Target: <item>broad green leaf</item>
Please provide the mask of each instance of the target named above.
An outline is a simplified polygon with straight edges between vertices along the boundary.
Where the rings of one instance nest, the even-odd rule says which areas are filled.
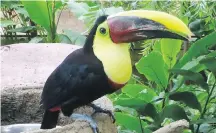
[[[122,92],[127,94],[128,96],[135,97],[145,88],[146,88],[146,86],[138,84],[128,84],[122,88]]]
[[[183,129],[183,133],[194,133],[189,129]]]
[[[140,122],[141,121],[137,118],[139,117],[135,117],[131,115],[123,113],[117,112],[115,114],[116,122],[117,124],[122,126],[130,130],[134,131],[134,130],[138,133],[142,133]],[[146,125],[146,123],[142,121],[141,120],[142,126],[143,127],[147,126]]]
[[[169,105],[164,108],[160,114],[161,122],[166,118],[171,118],[176,121],[177,120],[179,120],[184,119],[189,121],[189,119],[186,114],[186,113],[183,108],[177,105],[173,104],[171,105]]]
[[[200,63],[201,60],[209,57],[216,57],[216,51],[214,51],[212,52],[207,55],[202,55],[197,58],[192,60],[192,61],[187,62],[181,69],[188,70],[195,72],[199,72],[208,68],[203,64]],[[177,81],[174,88],[179,88],[184,82],[184,78],[182,76],[178,76],[177,79]]]
[[[208,57],[206,58],[201,60],[200,63],[203,64],[216,76],[216,57]]]
[[[7,31],[12,32],[18,32],[25,33],[36,29],[36,27],[34,26],[26,26],[22,27],[9,30]]]
[[[66,35],[62,34],[58,34],[58,39],[60,43],[62,43],[73,44],[69,37]]]
[[[16,25],[17,23],[11,20],[3,20],[1,19],[0,27],[6,27],[10,25]]]
[[[131,97],[136,98],[138,98],[145,101],[146,102],[151,102],[156,94],[153,89],[151,89],[146,86],[138,84],[127,84],[123,89],[122,87],[122,92],[126,94]]]
[[[62,7],[63,5],[62,1],[53,0],[48,2],[52,2],[54,3],[51,3],[53,6],[55,1],[55,3],[54,11],[56,11]]]
[[[196,96],[196,94],[195,96],[192,92],[188,92],[187,91],[183,92],[177,92],[173,93],[170,95],[169,96],[170,99],[176,101],[180,101],[184,103],[188,106],[194,109],[198,109],[201,113],[201,110],[202,112],[201,105],[198,100]]]
[[[192,44],[188,51],[185,54],[180,60],[174,67],[175,68],[180,68],[186,64],[188,62],[192,60],[192,59],[204,54],[207,54],[208,52],[208,48],[214,46],[216,46],[216,32],[214,32],[210,34],[199,40]]]
[[[199,129],[199,133],[215,133],[216,130],[214,128],[214,127],[211,126],[213,125],[206,123],[202,124],[201,124]],[[215,130],[211,130],[212,129],[214,129]]]
[[[139,62],[136,65],[136,67],[139,73],[144,74],[145,76],[148,80],[156,82],[160,87],[165,88],[167,88],[166,87],[168,83],[168,70],[166,65],[161,54],[158,52],[152,51],[154,52],[152,52],[146,56],[141,58]]]
[[[163,58],[169,69],[170,69],[175,65],[176,61],[176,57],[179,52],[181,48],[182,42],[181,40],[171,39],[161,39],[161,50],[163,57]]]
[[[29,42],[30,43],[42,43],[43,42],[43,38],[41,37],[36,37],[32,38]]]
[[[170,118],[165,118],[161,124],[161,126],[165,126],[170,124],[170,123],[174,122],[174,120]]]
[[[119,112],[119,110],[122,112],[124,112],[134,116],[137,116],[138,115],[136,110],[132,108],[120,106],[121,105],[116,105],[115,107],[114,105],[115,111],[115,112]]]
[[[194,121],[191,122],[191,124],[197,124],[210,123],[216,123],[216,118],[207,118],[205,119],[201,119]]]
[[[145,101],[142,100],[137,98],[120,98],[122,99],[118,99],[112,103],[115,105],[120,105],[121,106],[133,108],[137,110],[141,110],[143,107],[144,109]]]
[[[207,96],[208,98],[208,94],[205,90],[204,92],[200,92],[199,94],[196,94],[197,99],[198,97],[199,103],[200,103],[202,107],[204,107]]]
[[[15,8],[21,6],[20,2],[17,0],[12,0],[14,1],[8,0],[1,0],[1,8],[5,7],[10,8]]]
[[[216,50],[212,51],[210,51],[212,52],[208,54],[207,57],[216,57]]]
[[[118,99],[124,99],[131,98],[131,97],[124,93],[122,93],[118,92],[121,94],[118,95]]]
[[[214,74],[212,72],[208,74],[208,78],[207,82],[209,85],[213,85],[216,79],[216,77],[215,79],[216,75],[215,77]]]
[[[27,11],[22,7],[18,7],[14,10],[16,10],[16,13],[22,14],[26,17],[29,17],[29,15]]]
[[[186,70],[190,70],[195,72],[199,72],[207,68],[202,64],[201,65],[199,61],[205,58],[205,56],[199,56],[198,58],[194,59],[191,61],[190,61],[183,66],[182,69]]]
[[[196,20],[192,22],[189,24],[189,28],[193,31],[197,31],[201,28],[200,27],[202,20],[200,19],[196,19]]]
[[[199,73],[194,72],[189,70],[177,69],[171,69],[170,72],[172,72],[172,73],[180,75],[184,77],[184,79],[192,81],[203,88],[204,89],[208,90],[208,85],[205,81],[202,75]]]
[[[148,102],[152,102],[157,95],[155,91],[151,88],[146,88],[142,90],[137,96],[137,98],[141,99],[148,103]]]
[[[82,34],[71,30],[65,30],[63,31],[65,35],[67,35],[70,40],[71,40],[72,44],[83,46],[85,42],[86,38],[84,35],[80,35]]]
[[[161,45],[160,40],[156,40],[153,46],[153,51],[157,51],[157,52],[161,53]]]
[[[28,13],[30,18],[35,22],[40,25],[44,27],[48,32],[51,32],[51,21],[52,17],[50,12],[49,11],[47,5],[48,7],[46,0],[36,1],[29,1],[21,0],[21,1]]]
[[[190,61],[183,66],[182,69],[186,70],[190,70],[195,72],[199,72],[205,69],[207,69],[207,67],[203,64],[200,63],[200,61],[206,58],[212,57],[216,57],[216,51],[214,51],[206,55],[202,55],[198,57],[197,58],[192,60],[193,61]]]
[[[147,103],[142,111],[140,111],[140,114],[144,116],[149,116],[156,121],[157,121],[159,117],[156,109],[153,104],[149,103]]]

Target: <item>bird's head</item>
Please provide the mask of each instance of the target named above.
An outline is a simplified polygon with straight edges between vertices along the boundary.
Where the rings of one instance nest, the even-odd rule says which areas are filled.
[[[138,41],[143,40],[158,38],[168,38],[184,40],[188,40],[192,34],[188,27],[178,18],[167,13],[162,12],[158,11],[142,10],[133,10],[131,11],[127,11],[118,13],[114,15],[108,16],[103,16],[98,18],[93,28],[90,33],[90,35],[87,39],[86,44],[89,43],[92,45],[90,46],[94,53],[103,63],[105,71],[110,78],[118,83],[125,83],[129,78],[131,74],[131,65],[129,50],[129,43]],[[91,39],[92,43],[90,43]],[[120,73],[122,70],[122,74]]]
[[[158,38],[169,38],[176,39],[185,40],[189,39],[192,34],[188,27],[178,18],[167,13],[162,12],[158,11],[144,10],[134,10],[130,11],[127,11],[118,13],[114,15],[108,16],[106,20],[104,16],[100,18],[99,18],[97,23],[99,23],[95,34],[95,40],[101,39],[104,40],[108,41],[109,40],[113,43],[117,45],[121,45],[123,43],[129,43],[138,41],[142,40]]]

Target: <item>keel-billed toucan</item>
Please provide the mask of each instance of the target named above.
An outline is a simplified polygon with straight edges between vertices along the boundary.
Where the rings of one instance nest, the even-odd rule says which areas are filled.
[[[97,19],[86,40],[83,48],[77,50],[68,55],[65,59],[51,74],[48,78],[43,89],[41,103],[45,109],[45,111],[41,127],[43,129],[53,128],[56,126],[60,110],[66,116],[70,116],[75,108],[88,104],[104,95],[112,93],[124,86],[130,78],[132,73],[132,68],[129,50],[129,43],[142,40],[157,38],[168,38],[186,40],[190,37],[191,33],[187,26],[179,19],[169,14],[157,11],[139,10],[132,11],[126,11],[110,16],[102,16]]]

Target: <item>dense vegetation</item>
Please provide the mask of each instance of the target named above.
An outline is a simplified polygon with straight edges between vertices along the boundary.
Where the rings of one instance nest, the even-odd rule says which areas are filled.
[[[89,29],[97,17],[103,14],[113,14],[124,10],[145,9],[164,11],[179,17],[189,26],[194,35],[189,42],[184,42],[177,40],[166,39],[156,40],[149,40],[144,42],[140,42],[142,47],[136,48],[132,43],[131,48],[132,57],[135,63],[134,68],[134,73],[129,83],[120,91],[109,96],[115,106],[115,116],[119,127],[118,129],[120,133],[135,132],[140,133],[144,132],[147,133],[155,130],[171,122],[182,119],[185,119],[190,122],[190,130],[185,130],[185,132],[192,132],[196,133],[203,132],[216,132],[216,2],[206,1],[138,1],[114,1],[110,2],[106,1],[83,1],[72,2],[48,0],[50,1],[3,1],[1,7],[4,17],[1,21],[1,26],[4,30],[4,34],[10,36],[19,32],[30,35],[31,39],[30,42],[59,42],[79,45],[83,45],[84,41],[86,37],[80,33],[66,29],[63,34],[59,34],[55,31],[58,27],[58,18],[56,18],[56,12],[68,8],[75,14],[78,19],[82,20]],[[15,22],[14,17],[19,17]]]

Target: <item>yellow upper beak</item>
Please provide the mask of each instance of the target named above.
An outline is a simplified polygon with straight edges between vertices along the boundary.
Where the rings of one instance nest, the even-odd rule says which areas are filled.
[[[126,11],[115,14],[108,17],[108,24],[110,24],[111,33],[112,32],[114,33],[119,33],[114,35],[119,35],[123,33],[124,33],[124,31],[118,32],[120,28],[122,29],[125,28],[125,25],[129,27],[126,31],[130,31],[134,30],[130,27],[138,26],[135,28],[139,30],[139,31],[143,30],[148,31],[153,31],[160,30],[162,29],[160,26],[163,26],[163,31],[164,30],[184,36],[184,37],[189,38],[193,35],[189,28],[188,27],[183,21],[176,17],[167,13],[158,11],[146,10],[133,10],[129,11]],[[140,18],[140,20],[136,20],[136,21],[141,21],[141,19],[144,19],[148,21],[138,22],[134,23],[132,19],[131,20],[130,22],[125,19],[126,20],[121,20],[121,24],[115,24],[119,22],[119,19],[117,22],[116,20],[121,18],[124,17],[133,17]],[[143,26],[140,29],[140,25],[145,25]],[[158,26],[158,23],[159,24],[161,25]],[[159,34],[163,34],[162,32]],[[158,37],[157,35],[155,38]],[[164,36],[160,37],[163,38],[163,37]],[[130,23],[132,24],[127,24]],[[154,26],[153,28],[151,27]],[[117,30],[115,29],[118,28]]]

